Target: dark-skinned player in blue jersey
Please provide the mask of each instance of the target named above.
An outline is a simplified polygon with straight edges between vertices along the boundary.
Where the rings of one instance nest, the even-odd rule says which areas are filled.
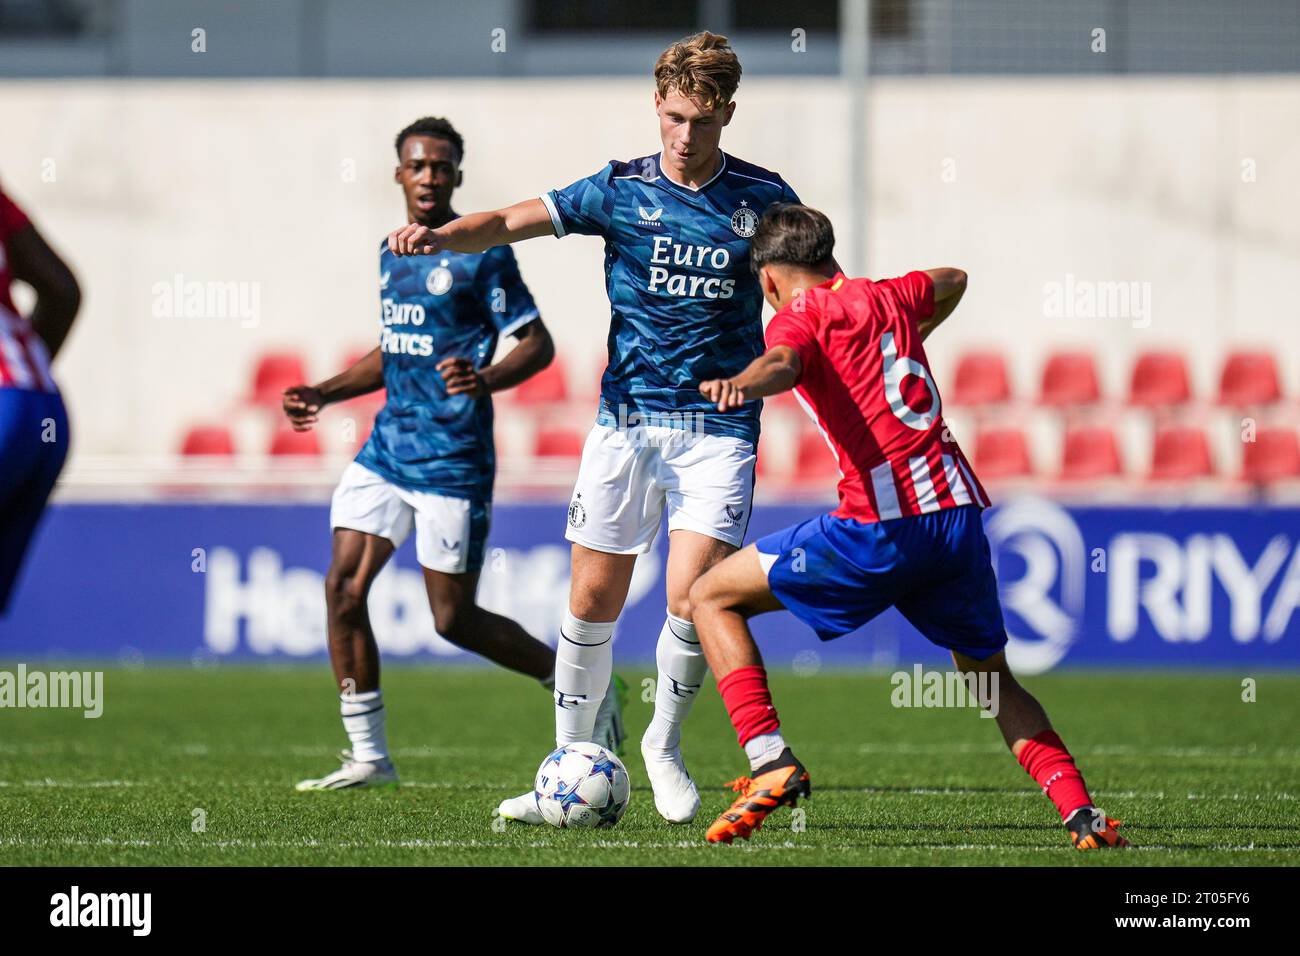
[[[387,746],[378,650],[367,612],[367,596],[376,575],[413,530],[437,632],[451,643],[538,680],[549,689],[553,684],[555,652],[510,619],[478,606],[475,597],[489,525],[495,469],[492,394],[517,385],[549,365],[555,349],[508,245],[417,260],[395,258],[384,243],[380,246],[381,344],[346,371],[319,384],[287,388],[282,405],[295,430],[311,429],[322,407],[386,388],[386,403],[376,418],[371,436],[346,471],[331,501],[332,559],[326,582],[329,653],[341,697],[341,717],[351,744],[339,769],[321,778],[299,782],[298,790],[332,790],[397,783],[397,776]],[[424,117],[401,131],[396,142],[399,163],[393,177],[403,190],[408,221],[436,227],[457,217],[450,202],[462,179],[463,139],[446,119]],[[492,362],[500,336],[513,336],[518,344],[497,363]],[[621,727],[610,714],[606,742],[616,748],[621,741]]]

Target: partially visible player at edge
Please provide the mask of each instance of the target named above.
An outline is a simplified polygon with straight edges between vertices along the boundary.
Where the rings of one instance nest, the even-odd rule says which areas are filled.
[[[1113,821],[1093,806],[1081,774],[1039,703],[1014,679],[1005,659],[1006,636],[990,554],[980,515],[988,499],[946,426],[922,342],[956,307],[966,288],[966,274],[954,268],[935,269],[880,281],[847,278],[834,264],[832,224],[820,212],[794,204],[769,208],[752,243],[751,261],[768,302],[778,311],[766,330],[767,351],[737,376],[703,382],[699,390],[723,412],[742,410],[753,400],[794,388],[836,455],[841,474],[838,509],[762,538],[712,569],[692,586],[691,595],[699,637],[753,775],[733,782],[740,795],[706,832],[710,843],[749,837],[772,811],[810,793],[810,776],[782,737],[762,660],[746,621],[757,614],[786,608],[827,641],[854,630],[893,605],[929,640],[949,650],[960,673],[996,673],[997,723],[1011,752],[1057,807],[1077,849],[1126,846]]]
[[[437,633],[453,643],[551,686],[555,653],[513,621],[477,606],[475,596],[489,523],[495,469],[492,393],[517,385],[549,364],[554,347],[508,246],[473,255],[449,253],[432,260],[397,260],[382,243],[380,247],[381,343],[347,371],[315,386],[295,386],[285,391],[282,407],[297,431],[312,428],[322,407],[387,387],[386,402],[376,418],[371,435],[341,479],[331,504],[332,558],[326,581],[330,657],[341,695],[342,722],[351,743],[339,771],[297,784],[299,790],[330,790],[395,783],[397,777],[387,746],[379,653],[368,616],[367,597],[374,578],[413,529]],[[395,180],[403,189],[408,219],[436,227],[455,217],[450,199],[462,180],[463,139],[445,118],[423,118],[398,133]],[[501,335],[515,336],[519,344],[497,364],[490,364]]]
[[[70,269],[50,247],[24,212],[0,189],[0,466],[0,617],[7,611],[21,566],[49,496],[63,466],[69,446],[69,430],[65,407],[49,367],[68,335],[80,305],[80,289]],[[19,314],[11,295],[11,283],[16,280],[29,285],[36,294],[35,304],[27,318]]]
[[[697,391],[699,381],[735,374],[762,351],[762,295],[748,266],[749,242],[763,210],[776,201],[798,201],[781,176],[721,151],[721,132],[733,117],[741,67],[726,38],[703,31],[668,47],[655,64],[654,106],[659,120],[660,152],[627,161],[612,161],[594,175],[507,208],[468,215],[435,230],[416,224],[393,232],[389,246],[400,255],[469,251],[540,236],[595,235],[604,238],[606,286],[611,305],[608,358],[596,424],[587,439],[568,515],[567,539],[572,543],[569,607],[558,643],[555,692],[557,744],[588,741],[612,671],[611,635],[626,598],[636,556],[650,549],[666,507],[670,539],[666,573],[667,616],[658,640],[655,712],[641,745],[658,812],[671,823],[689,822],[701,803],[681,754],[679,734],[708,669],[696,634],[688,591],[698,576],[741,546],[750,515],[759,415],[757,404],[734,415],[719,414]],[[543,822],[531,793],[502,802],[500,815],[531,823]]]

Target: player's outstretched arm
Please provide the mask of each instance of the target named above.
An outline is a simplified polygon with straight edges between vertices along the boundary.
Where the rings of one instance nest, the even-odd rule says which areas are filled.
[[[299,385],[286,389],[282,397],[282,407],[295,431],[307,431],[316,423],[320,410],[327,405],[343,401],[378,390],[384,385],[382,360],[382,353],[379,348],[375,348],[347,370],[315,386]]]
[[[922,342],[953,312],[964,294],[967,284],[967,274],[962,270],[949,267],[925,270],[934,285],[935,295],[935,308],[931,317],[919,323]]]
[[[447,395],[465,394],[477,399],[518,385],[547,367],[554,358],[555,350],[551,335],[539,318],[523,326],[515,335],[519,343],[498,362],[478,370],[467,358],[445,358],[436,366],[446,385]]]
[[[36,293],[36,302],[29,317],[32,327],[44,342],[52,359],[57,354],[66,339],[80,306],[81,296],[79,285],[70,269],[45,241],[34,225],[27,225],[8,240],[8,253],[14,277],[30,285]]]
[[[388,243],[390,251],[396,255],[431,255],[447,250],[464,253],[479,253],[496,246],[545,235],[554,235],[554,229],[549,213],[541,200],[536,198],[494,211],[468,214],[434,229],[413,222],[389,234]]]
[[[802,363],[797,352],[788,346],[779,345],[772,348],[757,358],[743,371],[730,379],[719,379],[703,381],[698,388],[709,401],[716,403],[719,411],[723,412],[742,407],[747,401],[773,395],[793,388],[797,383],[802,371]]]

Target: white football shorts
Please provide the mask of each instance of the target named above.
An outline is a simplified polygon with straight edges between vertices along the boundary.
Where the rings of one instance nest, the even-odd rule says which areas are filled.
[[[732,436],[701,434],[664,426],[641,426],[623,431],[597,423],[586,440],[576,485],[569,507],[566,540],[606,553],[638,554],[647,552],[655,540],[666,505],[669,530],[690,530],[741,547],[750,518],[756,457],[752,442]]]
[[[416,551],[419,564],[428,569],[450,574],[475,572],[481,568],[490,515],[490,503],[399,487],[355,461],[345,471],[333,495],[330,516],[331,528],[346,528],[386,538],[399,548],[414,528],[416,535]]]

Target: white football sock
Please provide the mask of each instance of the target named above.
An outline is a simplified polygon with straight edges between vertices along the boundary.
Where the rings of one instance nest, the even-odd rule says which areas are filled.
[[[666,751],[676,749],[680,742],[681,724],[689,714],[708,669],[693,622],[669,614],[656,644],[657,675],[654,716],[642,742],[649,748]]]
[[[566,611],[556,655],[554,700],[555,704],[557,747],[571,743],[592,741],[597,713],[612,677],[612,635],[615,622],[589,622],[578,619]]]
[[[388,755],[385,728],[385,713],[381,689],[368,692],[345,694],[340,696],[341,713],[344,727],[352,745],[353,760],[370,762],[386,759]]]
[[[776,759],[786,749],[787,745],[780,733],[775,733],[758,735],[752,738],[743,746],[749,760],[752,771],[756,771],[764,765]]]

